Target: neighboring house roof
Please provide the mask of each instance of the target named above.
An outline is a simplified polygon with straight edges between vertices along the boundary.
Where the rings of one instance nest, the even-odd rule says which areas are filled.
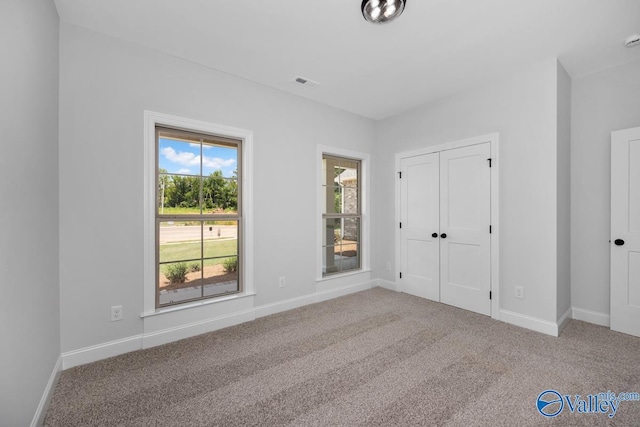
[[[339,175],[334,179],[334,182],[338,183],[342,182],[346,182],[353,181],[357,180],[357,170],[355,169],[346,169]]]

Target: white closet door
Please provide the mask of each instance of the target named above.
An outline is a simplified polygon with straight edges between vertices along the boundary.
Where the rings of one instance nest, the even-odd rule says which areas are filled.
[[[401,205],[400,209],[401,221],[400,237],[401,247],[401,270],[402,274],[401,287],[403,292],[437,301],[440,301],[439,278],[439,203],[439,176],[438,153],[401,159]]]
[[[491,308],[489,296],[490,288],[490,170],[489,166],[490,144],[486,143],[440,152],[440,298],[441,302],[490,316]]]
[[[610,327],[614,330],[640,337],[640,128],[612,132],[612,146],[611,159],[612,163],[611,186],[611,250]]]

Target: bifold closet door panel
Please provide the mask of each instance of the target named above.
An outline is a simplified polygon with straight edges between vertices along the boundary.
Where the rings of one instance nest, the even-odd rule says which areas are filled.
[[[439,213],[439,154],[435,153],[401,159],[400,165],[402,174],[400,179],[401,191],[400,211],[401,225],[400,231],[401,269],[402,274],[401,287],[403,292],[437,301],[440,301],[439,268]]]
[[[491,313],[489,294],[490,288],[490,177],[490,144],[486,143],[444,151],[440,153],[440,301],[444,303],[487,315]]]

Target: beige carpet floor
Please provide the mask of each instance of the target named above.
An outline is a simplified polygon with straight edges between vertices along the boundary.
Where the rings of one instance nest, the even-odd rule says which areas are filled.
[[[46,417],[45,426],[466,426],[640,426],[640,402],[621,402],[613,419],[604,414],[571,413],[567,404],[557,418],[545,418],[537,411],[536,403],[539,393],[550,388],[573,397],[606,392],[640,392],[640,339],[579,321],[571,321],[558,339],[496,321],[487,317],[404,294],[377,288],[158,347],[139,351],[63,371]]]

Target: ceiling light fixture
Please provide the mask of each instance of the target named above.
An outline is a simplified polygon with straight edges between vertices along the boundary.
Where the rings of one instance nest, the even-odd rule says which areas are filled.
[[[402,14],[406,4],[406,0],[363,0],[361,6],[361,10],[364,18],[369,22],[378,24],[390,22]]]

